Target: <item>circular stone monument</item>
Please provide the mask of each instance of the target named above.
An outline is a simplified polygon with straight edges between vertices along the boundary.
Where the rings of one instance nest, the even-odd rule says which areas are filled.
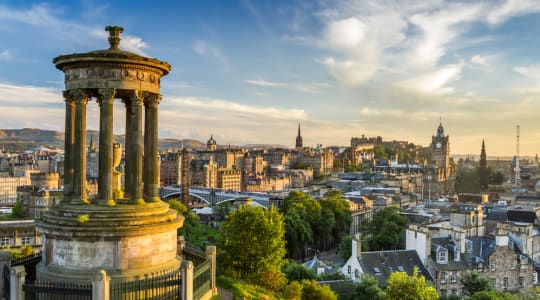
[[[35,224],[42,234],[43,258],[38,268],[37,279],[67,282],[90,282],[98,269],[104,269],[112,281],[129,281],[137,277],[168,273],[178,269],[181,261],[177,258],[177,229],[182,226],[183,218],[158,198],[159,179],[158,142],[158,107],[160,100],[160,79],[170,71],[170,64],[159,60],[145,57],[119,49],[121,27],[108,25],[110,49],[56,57],[53,62],[65,75],[65,88],[64,95],[66,106],[65,131],[64,198],[59,205],[53,207]],[[100,107],[98,196],[92,199],[87,196],[86,169],[86,105],[95,100]],[[113,183],[114,166],[113,115],[113,103],[116,99],[125,103],[125,182],[123,188]]]

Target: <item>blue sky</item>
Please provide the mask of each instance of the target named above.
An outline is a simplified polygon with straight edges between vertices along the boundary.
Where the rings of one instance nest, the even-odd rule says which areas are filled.
[[[121,49],[168,61],[173,71],[161,81],[163,98],[160,107],[160,138],[191,138],[206,141],[212,133],[219,144],[271,143],[293,146],[300,121],[305,145],[348,145],[352,136],[382,136],[386,139],[398,139],[428,146],[441,118],[446,132],[451,138],[452,153],[479,153],[483,137],[489,155],[511,155],[515,153],[516,124],[521,126],[521,153],[531,155],[540,152],[540,17],[540,2],[523,0],[473,1],[247,1],[18,1],[0,2],[0,112],[0,128],[32,127],[63,130],[63,74],[52,65],[52,59],[59,55],[107,48],[105,25],[123,26]],[[115,132],[123,133],[122,104],[115,105]],[[88,128],[97,129],[97,105],[89,105]]]

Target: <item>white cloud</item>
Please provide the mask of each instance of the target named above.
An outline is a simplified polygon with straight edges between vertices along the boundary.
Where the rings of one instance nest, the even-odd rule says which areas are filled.
[[[148,55],[143,50],[148,48],[148,44],[139,37],[127,34],[122,34],[120,38],[121,38],[120,45],[119,44],[120,49],[131,52],[141,55],[146,56]],[[108,32],[104,30],[93,29],[90,30],[90,34],[102,40],[106,41],[109,36]]]
[[[281,88],[286,88],[295,90],[300,92],[311,93],[320,93],[324,89],[328,88],[332,85],[325,83],[292,83],[278,82],[274,82],[263,80],[245,80],[245,82],[252,85],[264,87]]]
[[[504,22],[512,17],[534,13],[538,13],[540,10],[540,2],[536,0],[505,0],[503,4],[498,3],[494,5],[492,10],[488,13],[487,18],[487,22],[492,25],[498,25]]]
[[[447,84],[460,78],[464,64],[458,64],[448,65],[435,71],[420,75],[420,76],[399,82],[396,84],[401,88],[410,91],[423,94],[433,94],[438,95],[451,94],[455,90],[451,87],[447,86]]]
[[[171,97],[166,101],[170,105],[180,107],[184,109],[187,107],[192,107],[201,110],[207,110],[218,111],[221,116],[228,113],[235,113],[247,118],[252,118],[253,116],[264,117],[270,119],[287,119],[302,120],[306,118],[306,112],[302,109],[289,109],[270,107],[260,107],[219,99],[192,97]]]
[[[532,65],[534,66],[522,67],[516,67],[512,69],[518,73],[527,78],[529,83],[526,86],[525,84],[517,88],[515,92],[522,93],[533,93],[535,94],[540,93],[540,65]]]
[[[413,62],[421,66],[425,66],[432,67],[436,65],[440,58],[446,54],[446,46],[460,36],[463,30],[459,25],[480,20],[482,15],[484,6],[480,3],[470,4],[455,3],[434,12],[424,12],[415,14],[409,17],[409,21],[419,29],[423,33],[417,39],[411,53],[411,58]]]
[[[222,64],[227,64],[227,60],[225,56],[219,48],[213,45],[206,41],[200,40],[198,40],[194,42],[193,49],[196,53],[204,57],[206,57],[217,61]]]
[[[0,53],[0,61],[10,61],[12,58],[12,56],[9,50],[5,50],[1,52]]]
[[[487,56],[475,55],[471,57],[471,63],[484,67],[490,67],[490,65],[489,60],[493,57],[491,56]]]
[[[355,51],[365,42],[366,36],[366,25],[356,18],[346,18],[348,19],[338,20],[327,25],[324,35],[325,40],[328,42],[328,46],[336,50]]]

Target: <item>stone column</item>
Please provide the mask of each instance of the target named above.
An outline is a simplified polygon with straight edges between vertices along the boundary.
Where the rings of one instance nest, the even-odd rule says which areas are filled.
[[[151,145],[150,136],[150,128],[149,130],[150,123],[149,121],[150,109],[149,105],[145,100],[144,105],[144,139],[143,174],[143,194],[146,200],[148,193],[148,188],[149,184],[148,180],[150,156],[149,154]],[[147,94],[145,92],[145,97]]]
[[[139,91],[133,91],[130,97],[130,106],[129,123],[130,127],[125,137],[129,136],[130,144],[130,151],[126,153],[126,158],[131,165],[129,169],[130,177],[129,175],[131,187],[130,186],[131,195],[130,204],[140,204],[144,203],[143,196],[143,180],[142,176],[143,168],[143,157],[142,134],[142,109],[144,101],[144,94]],[[126,170],[126,175],[128,174]]]
[[[92,282],[92,299],[95,300],[109,300],[110,298],[110,277],[108,277],[105,271],[106,270],[101,269],[95,274],[93,279]]]
[[[132,113],[132,108],[131,101],[130,97],[127,97],[122,100],[125,105],[126,114],[125,115],[126,120],[125,129],[125,153],[124,176],[124,194],[125,198],[130,198],[132,195],[133,183],[131,175],[132,175],[131,167],[132,165],[132,153],[133,143],[131,139],[131,133],[132,127],[131,123]]]
[[[11,268],[10,277],[10,299],[13,300],[24,300],[25,298],[23,288],[23,286],[25,282],[25,278],[26,274],[24,266],[15,266]]]
[[[99,89],[98,92],[99,93],[98,102],[100,106],[100,122],[99,155],[98,199],[98,204],[103,205],[116,205],[113,199],[112,188],[113,156],[113,105],[115,93],[115,89]]]
[[[71,202],[73,204],[79,204],[88,203],[86,189],[86,107],[89,97],[83,89],[70,90],[75,101],[75,115],[74,126],[75,130],[74,134],[73,159],[73,163],[71,167],[73,168],[73,194]]]
[[[158,193],[159,187],[159,164],[158,155],[159,157],[158,148],[158,107],[161,97],[159,94],[151,94],[149,93],[145,100],[146,100],[146,104],[145,109],[146,109],[145,122],[145,166],[148,170],[145,172],[146,178],[144,184],[146,191],[146,197],[145,201],[150,202],[160,202]]]
[[[73,191],[73,152],[75,125],[75,102],[72,95],[68,91],[64,91],[64,96],[66,104],[65,123],[65,136],[64,159],[64,171],[63,175],[64,191],[64,198],[62,202],[70,202]]]
[[[210,280],[211,282],[210,289],[212,296],[217,295],[217,288],[216,281],[217,269],[216,260],[217,250],[216,246],[207,246],[206,249],[206,260],[210,260],[211,262],[211,276]]]
[[[182,280],[182,298],[180,299],[187,300],[193,300],[193,275],[194,267],[192,262],[184,260],[181,264]]]

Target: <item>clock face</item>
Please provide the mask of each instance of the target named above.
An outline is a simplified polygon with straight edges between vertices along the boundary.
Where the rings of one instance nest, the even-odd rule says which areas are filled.
[[[441,143],[436,143],[436,148],[439,148],[437,149],[441,148]]]

